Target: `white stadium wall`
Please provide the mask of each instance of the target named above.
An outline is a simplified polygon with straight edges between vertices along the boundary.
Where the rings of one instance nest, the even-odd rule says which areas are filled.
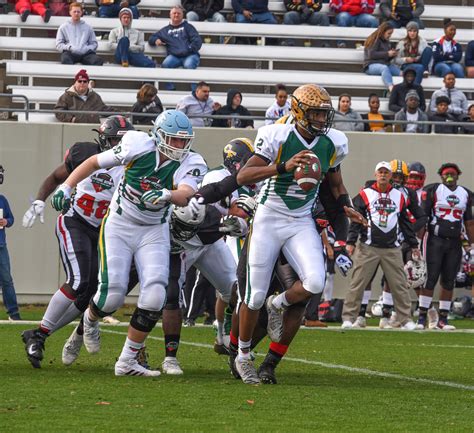
[[[45,302],[64,280],[55,235],[56,214],[48,204],[45,213],[45,224],[36,223],[32,229],[24,229],[21,224],[22,216],[35,196],[41,181],[61,162],[65,151],[73,142],[93,140],[96,134],[91,131],[92,125],[36,124],[0,122],[0,163],[5,169],[5,181],[0,190],[8,199],[15,217],[15,225],[7,231],[7,239],[16,291],[20,302]],[[350,193],[353,197],[368,178],[372,178],[375,164],[380,160],[403,159],[408,162],[418,160],[424,164],[428,173],[427,183],[439,180],[436,172],[441,163],[449,161],[458,163],[463,171],[461,184],[473,190],[474,185],[474,173],[472,169],[474,160],[474,141],[472,136],[421,135],[350,133],[349,138],[349,156],[343,164],[343,178]],[[229,140],[240,136],[255,137],[256,131],[228,129],[197,129],[194,148],[205,156],[210,167],[220,165],[223,145]],[[338,276],[336,280],[335,297],[343,297],[348,281]],[[378,279],[373,288],[376,296],[380,291]]]

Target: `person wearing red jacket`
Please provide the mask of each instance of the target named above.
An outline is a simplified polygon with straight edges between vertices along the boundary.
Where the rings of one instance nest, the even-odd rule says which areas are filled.
[[[45,23],[49,22],[51,15],[51,11],[46,6],[49,0],[16,0],[15,6],[15,10],[20,16],[22,22],[25,22],[31,13],[38,15],[42,17]]]
[[[375,7],[375,0],[330,0],[329,8],[336,14],[335,21],[337,26],[346,27],[353,26],[374,28],[378,27],[378,19],[373,14]]]

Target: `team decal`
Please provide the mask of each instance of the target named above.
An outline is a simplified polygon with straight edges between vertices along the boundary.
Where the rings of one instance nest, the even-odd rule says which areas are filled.
[[[154,189],[160,189],[164,188],[162,186],[159,178],[154,176],[149,176],[151,177],[144,177],[140,178],[140,188],[144,191],[148,191]]]
[[[460,200],[459,199],[456,195],[453,194],[446,197],[447,204],[448,203],[451,207],[455,207],[458,203],[459,205]]]
[[[396,205],[391,198],[387,197],[380,197],[375,201],[373,205],[375,210],[379,213],[380,216],[379,223],[381,227],[387,227],[387,221],[389,215],[397,210],[397,206]]]
[[[97,174],[93,174],[91,177],[92,187],[93,185],[94,190],[98,193],[104,190],[108,190],[113,188],[114,186],[114,182],[112,176],[111,176],[107,173],[99,173]]]

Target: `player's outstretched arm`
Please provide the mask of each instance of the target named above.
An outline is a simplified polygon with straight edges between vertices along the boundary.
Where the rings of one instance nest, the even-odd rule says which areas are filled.
[[[191,186],[184,184],[178,186],[176,190],[171,191],[171,202],[177,206],[182,207],[187,206],[189,199],[195,194],[195,190]]]

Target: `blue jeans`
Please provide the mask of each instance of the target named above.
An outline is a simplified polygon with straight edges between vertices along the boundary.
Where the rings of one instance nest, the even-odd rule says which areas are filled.
[[[199,54],[192,54],[185,57],[179,57],[169,54],[164,60],[161,65],[162,68],[177,68],[182,67],[185,69],[195,69],[199,66],[200,58]],[[165,90],[174,90],[176,86],[172,83],[165,83]],[[192,84],[190,89],[195,90],[196,85]]]
[[[393,76],[400,76],[400,69],[395,65],[387,65],[379,63],[375,63],[369,65],[366,70],[366,74],[371,75],[381,75],[383,81],[386,87],[393,86]]]
[[[393,28],[397,29],[403,27],[405,27],[408,23],[409,22],[413,21],[417,23],[420,29],[424,29],[425,27],[424,23],[418,17],[414,17],[408,21],[404,20],[394,20],[392,19],[387,22],[392,25]]]
[[[347,12],[342,12],[337,14],[335,18],[335,22],[337,26],[344,27],[349,27],[353,26],[358,27],[374,28],[378,27],[379,23],[377,18],[373,15],[364,13],[362,14],[353,16]]]
[[[99,17],[102,18],[118,18],[121,8],[120,4],[114,4],[110,5],[106,5],[100,6],[98,11],[99,13]],[[137,7],[138,6],[128,6],[128,8],[132,11],[133,17],[133,19],[138,19],[139,17],[139,11]]]
[[[8,246],[4,245],[0,247],[0,287],[2,288],[3,302],[7,310],[8,315],[13,318],[19,318],[19,313],[15,291],[13,281],[11,274],[10,265],[10,261],[7,247]]]
[[[254,23],[273,24],[277,24],[277,22],[275,18],[271,12],[266,12],[262,13],[253,13],[253,14],[249,21],[243,14],[237,13],[235,18],[237,23]]]
[[[462,66],[458,63],[453,63],[439,62],[434,65],[434,74],[440,77],[444,77],[447,73],[451,72],[454,73],[455,77],[458,78],[464,78],[464,71]]]
[[[413,69],[416,73],[415,83],[420,85],[423,78],[424,71],[428,71],[428,66],[431,60],[432,56],[432,51],[428,46],[423,51],[419,62],[415,63],[406,63],[401,66],[402,71],[409,69]]]
[[[225,18],[221,13],[217,12],[215,12],[211,18],[208,18],[204,21],[215,22],[227,22]],[[192,11],[190,11],[186,13],[186,17],[187,21],[200,21],[199,16],[196,12]]]
[[[304,23],[311,25],[328,26],[330,25],[329,18],[325,13],[314,12],[310,15],[306,17],[303,14],[296,11],[290,11],[284,14],[283,24],[292,25],[298,25]]]
[[[115,62],[119,64],[123,62],[123,61],[127,61],[130,65],[138,67],[155,68],[156,66],[155,62],[151,59],[142,53],[134,53],[129,50],[130,46],[130,42],[128,37],[123,37],[119,39],[115,53]]]

